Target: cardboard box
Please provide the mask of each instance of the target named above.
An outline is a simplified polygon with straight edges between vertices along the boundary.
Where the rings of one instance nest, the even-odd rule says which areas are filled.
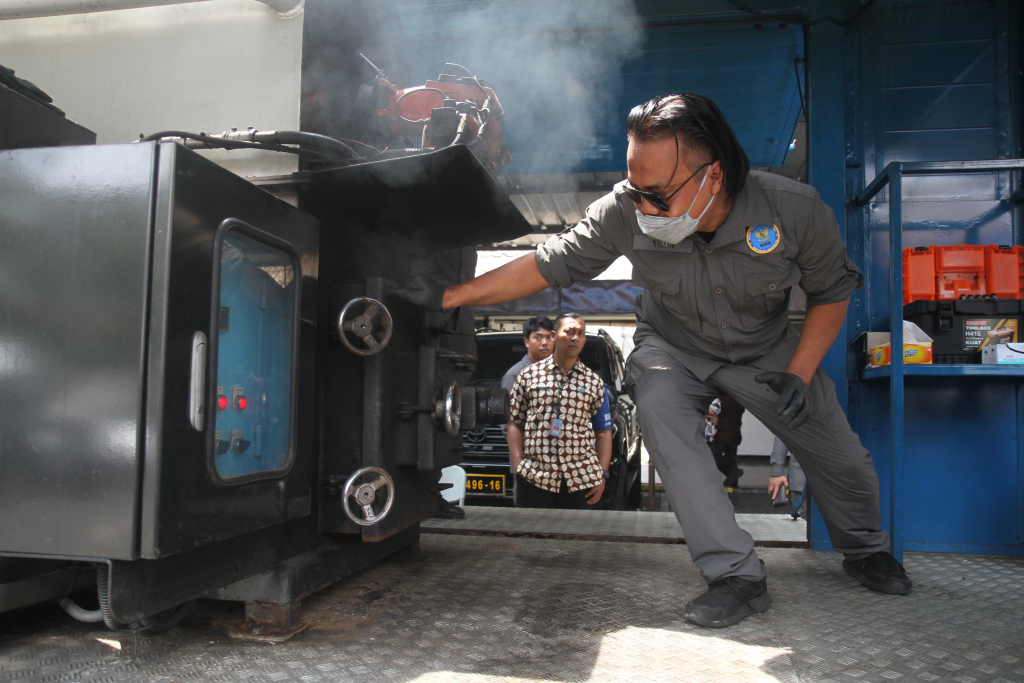
[[[932,364],[932,342],[905,342],[903,346],[904,354],[903,362],[907,364]],[[867,367],[880,367],[889,365],[891,361],[891,343],[887,343],[871,348],[871,364]]]
[[[903,362],[909,364],[932,364],[932,339],[915,324],[904,320],[903,325],[904,340],[903,349]],[[890,333],[886,332],[869,332],[865,335],[865,346],[867,350],[867,367],[882,367],[891,364]]]
[[[983,364],[1024,365],[1024,345],[1003,343],[984,347],[981,351]]]

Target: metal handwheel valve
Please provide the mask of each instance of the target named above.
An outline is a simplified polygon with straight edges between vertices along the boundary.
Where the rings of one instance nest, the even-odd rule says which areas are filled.
[[[391,315],[381,302],[368,297],[359,297],[348,302],[341,310],[337,324],[338,337],[344,346],[357,355],[370,356],[381,352],[386,348],[391,338],[393,323]],[[349,334],[357,336],[366,348],[357,347],[349,338]],[[359,305],[365,306],[361,314],[356,314]]]
[[[381,522],[388,514],[394,501],[395,493],[395,486],[392,478],[385,470],[375,467],[366,467],[358,470],[349,477],[343,490],[343,505],[346,515],[356,524],[362,526],[370,526]],[[377,501],[378,490],[383,487],[387,488],[385,503],[375,512],[374,505]],[[373,480],[358,484],[359,479],[367,474],[378,475]],[[359,517],[353,510],[349,498],[353,499],[363,517]]]
[[[445,388],[444,395],[435,402],[434,418],[444,427],[447,434],[454,437],[459,435],[462,408],[461,397],[461,392],[457,383],[452,382]]]

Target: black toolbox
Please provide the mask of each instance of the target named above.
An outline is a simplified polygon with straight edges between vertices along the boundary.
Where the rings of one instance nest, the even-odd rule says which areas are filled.
[[[933,341],[933,364],[976,364],[981,362],[981,348],[1000,343],[1015,343],[1021,340],[1022,323],[1024,323],[1024,299],[1000,299],[989,296],[975,296],[952,300],[920,300],[904,305],[903,314],[904,320],[917,324]]]

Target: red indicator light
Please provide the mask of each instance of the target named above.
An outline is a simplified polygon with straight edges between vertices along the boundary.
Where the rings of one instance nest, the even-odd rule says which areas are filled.
[[[221,410],[227,409],[228,405],[228,400],[226,396],[221,395],[218,400],[218,405]]]
[[[238,399],[238,406],[239,410],[245,410],[247,406],[247,398],[241,395]]]

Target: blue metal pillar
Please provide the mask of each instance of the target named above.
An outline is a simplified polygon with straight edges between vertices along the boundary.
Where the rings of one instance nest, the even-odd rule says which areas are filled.
[[[903,453],[904,431],[904,377],[902,307],[903,287],[902,252],[902,164],[895,163],[889,176],[889,187],[890,269],[890,309],[891,313],[890,352],[891,377],[890,384],[890,409],[891,465],[889,493],[890,497],[890,522],[891,552],[898,561],[902,562],[903,544]]]
[[[846,238],[844,82],[843,28],[826,22],[806,29],[805,40],[806,50],[805,69],[807,84],[808,179],[826,204],[833,209],[842,234]],[[848,388],[846,347],[847,329],[845,324],[837,340],[823,360],[821,367],[835,383],[838,399],[843,408],[847,409]],[[818,509],[812,505],[809,521],[809,539],[811,547],[816,550],[831,550],[832,546]]]

